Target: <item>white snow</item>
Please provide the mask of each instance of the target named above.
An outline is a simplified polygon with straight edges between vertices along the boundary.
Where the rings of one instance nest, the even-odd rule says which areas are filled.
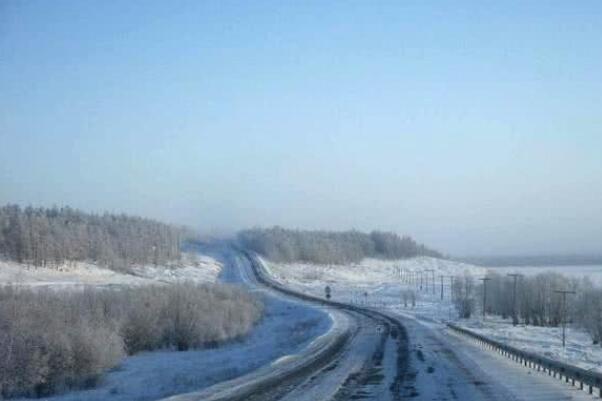
[[[467,272],[473,275],[485,274],[486,269],[476,266],[458,262],[428,257],[419,257],[410,259],[394,260],[365,259],[359,263],[347,265],[319,265],[304,263],[280,264],[263,261],[271,275],[279,281],[295,288],[314,293],[319,296],[323,295],[325,285],[330,285],[334,293],[338,293],[338,296],[345,295],[349,297],[351,292],[369,290],[370,295],[375,295],[387,293],[386,289],[392,285],[397,286],[397,296],[399,292],[400,275],[416,274],[425,270],[432,269],[436,278],[435,282],[436,286],[440,275],[462,274]],[[428,279],[429,287],[432,286],[432,273],[428,273]],[[425,286],[427,278],[425,274],[424,279]]]
[[[521,325],[514,327],[509,320],[487,315],[485,322],[478,312],[469,320],[459,320],[450,300],[449,281],[444,279],[444,299],[440,300],[441,294],[440,275],[460,275],[467,272],[476,277],[484,275],[488,269],[467,264],[424,257],[394,261],[365,260],[360,263],[346,266],[336,265],[317,265],[300,263],[286,264],[266,263],[269,271],[276,280],[300,291],[323,297],[325,285],[331,286],[333,299],[383,308],[423,321],[438,322],[453,321],[458,324],[485,335],[519,348],[539,353],[548,357],[593,370],[602,372],[602,347],[593,344],[588,334],[579,328],[567,328],[567,349],[562,349],[561,328],[538,327]],[[433,287],[432,273],[428,273],[428,287],[425,278],[423,284],[423,291],[419,291],[419,284],[401,284],[400,273],[423,271],[434,268],[435,280]],[[569,275],[577,276],[602,274],[602,268],[589,266],[567,268]],[[417,303],[413,309],[409,303],[405,308],[401,300],[401,293],[405,290],[414,290],[417,295]],[[552,269],[511,267],[491,269],[505,271],[519,271],[525,274],[535,274]],[[559,268],[559,273],[567,273]]]
[[[602,347],[593,344],[588,334],[581,329],[568,327],[566,333],[567,339],[566,348],[562,349],[562,328],[526,326],[521,324],[513,326],[510,320],[503,320],[497,317],[487,316],[485,320],[477,319],[462,322],[463,326],[473,331],[523,350],[537,353],[553,359],[576,365],[588,370],[602,372]]]
[[[10,261],[0,261],[0,284],[35,287],[41,286],[64,289],[85,286],[101,287],[106,286],[134,286],[161,283],[171,283],[183,280],[187,280],[199,283],[208,282],[215,282],[222,268],[222,264],[215,259],[209,256],[186,252],[181,260],[164,266],[155,266],[151,265],[141,266],[132,266],[128,272],[119,272],[91,263],[80,262],[70,263],[57,267],[35,267]]]
[[[222,250],[208,249],[196,249],[202,253],[189,252],[178,266],[140,266],[132,268],[132,274],[119,273],[88,264],[77,264],[62,271],[55,269],[35,269],[12,263],[0,262],[0,283],[13,283],[30,286],[51,286],[51,288],[70,289],[83,285],[106,286],[126,286],[173,282],[183,279],[199,281],[223,280],[225,275],[233,285],[248,285],[254,293],[261,297],[264,304],[264,317],[243,339],[216,348],[178,352],[168,350],[141,353],[126,358],[120,366],[105,375],[96,387],[86,390],[73,391],[41,399],[56,401],[151,401],[178,394],[202,390],[221,382],[239,377],[258,369],[283,364],[295,358],[334,327],[333,318],[326,312],[280,296],[276,296],[247,282],[241,278],[231,279],[238,275],[245,276],[236,265],[241,260],[227,248]]]
[[[265,316],[249,335],[242,340],[218,348],[182,352],[164,351],[147,352],[128,357],[120,367],[108,373],[97,387],[89,390],[77,391],[42,399],[54,401],[104,401],[150,401],[176,394],[185,393],[205,388],[214,384],[237,377],[277,360],[286,355],[291,357],[300,352],[319,336],[327,332],[333,323],[323,311],[306,307],[298,303],[265,296]]]

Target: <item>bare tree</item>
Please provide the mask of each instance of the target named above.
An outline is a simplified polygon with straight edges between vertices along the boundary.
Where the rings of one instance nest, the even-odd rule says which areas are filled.
[[[460,318],[466,319],[471,317],[474,310],[475,300],[475,287],[474,278],[466,271],[463,276],[458,277],[454,280],[452,288],[452,296],[453,302],[458,312]]]

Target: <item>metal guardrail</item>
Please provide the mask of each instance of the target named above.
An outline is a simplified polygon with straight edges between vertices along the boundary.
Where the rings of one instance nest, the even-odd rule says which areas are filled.
[[[602,374],[557,361],[537,354],[516,348],[459,326],[449,322],[447,326],[453,330],[470,338],[476,341],[482,346],[486,347],[526,367],[547,373],[553,377],[575,386],[578,384],[581,390],[587,389],[590,395],[594,393],[594,389],[598,389],[598,396],[602,398]]]
[[[318,304],[333,306],[343,310],[354,312],[375,320],[378,319],[383,322],[388,326],[391,337],[398,340],[398,351],[397,364],[400,371],[392,384],[393,388],[398,389],[401,387],[408,364],[408,334],[401,322],[385,313],[376,310],[348,304],[331,300],[327,300],[287,288],[270,278],[268,273],[264,269],[256,254],[245,249],[237,249],[248,258],[257,280],[264,285],[271,287],[283,293]],[[379,329],[379,335],[383,334]]]
[[[257,279],[262,284],[268,286],[288,295],[318,304],[333,306],[345,310],[354,312],[374,318],[375,315],[380,319],[387,321],[400,334],[407,337],[407,334],[401,323],[394,319],[390,316],[377,310],[363,307],[326,299],[296,291],[288,288],[270,278],[268,273],[265,272],[261,264],[254,253],[245,249],[238,249],[241,253],[245,255],[249,261]],[[397,335],[398,333],[393,334]]]
[[[170,396],[159,401],[198,401],[202,400],[221,401],[244,401],[250,399],[270,389],[282,384],[283,382],[312,372],[330,362],[334,357],[340,353],[351,337],[349,330],[338,334],[319,349],[309,358],[298,363],[286,370],[280,371],[275,374],[263,376],[250,381],[235,382],[241,378],[227,382],[230,387],[226,387],[218,391],[214,394],[210,393],[211,387],[197,391]],[[264,277],[260,266],[254,256],[248,252],[243,250],[238,250],[242,253],[249,259],[258,281],[265,285],[271,286],[268,279]],[[299,294],[290,291],[289,294],[299,297]],[[280,292],[284,289],[272,286]]]

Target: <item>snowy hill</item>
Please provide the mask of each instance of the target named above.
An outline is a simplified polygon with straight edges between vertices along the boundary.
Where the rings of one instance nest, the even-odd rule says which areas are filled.
[[[454,261],[429,257],[418,257],[409,259],[395,260],[365,259],[360,263],[345,265],[322,265],[302,263],[293,263],[283,264],[264,261],[271,275],[281,282],[298,289],[311,292],[319,295],[323,295],[323,287],[327,284],[332,286],[335,292],[339,290],[346,293],[354,289],[362,289],[379,292],[383,286],[399,285],[401,280],[402,276],[411,276],[417,279],[420,272],[433,269],[428,274],[429,285],[432,285],[432,279],[433,273],[438,284],[441,275],[461,275],[466,272],[473,275],[482,275],[486,272],[485,268]],[[425,286],[427,281],[426,274],[423,273]]]
[[[129,272],[120,272],[108,269],[93,263],[79,262],[65,264],[57,268],[32,267],[12,261],[0,260],[0,285],[11,285],[36,287],[71,288],[83,286],[94,286],[98,287],[126,285],[127,286],[177,282],[175,281],[189,280],[197,283],[208,282],[215,282],[222,268],[222,264],[212,257],[195,253],[184,253],[181,260],[165,265],[133,265]]]

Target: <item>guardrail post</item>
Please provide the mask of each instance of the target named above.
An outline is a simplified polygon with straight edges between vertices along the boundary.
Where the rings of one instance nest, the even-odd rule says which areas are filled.
[[[548,373],[549,376],[576,387],[576,383],[579,382],[580,391],[584,391],[586,386],[589,394],[593,396],[596,387],[596,395],[602,398],[602,375],[596,372],[589,373],[578,367],[568,364],[552,360],[502,344],[496,341],[490,340],[470,331],[462,328],[449,325],[453,330],[467,337],[485,348],[490,349],[509,359],[530,369],[537,369],[538,372]]]

